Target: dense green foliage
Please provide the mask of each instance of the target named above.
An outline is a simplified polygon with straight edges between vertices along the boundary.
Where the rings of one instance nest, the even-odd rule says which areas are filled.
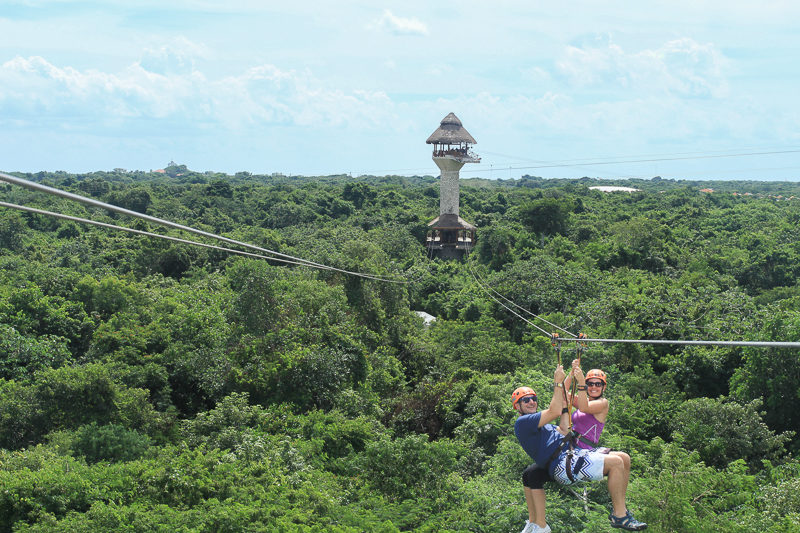
[[[800,198],[800,186],[792,183],[624,181],[641,192],[608,194],[590,189],[595,179],[462,181],[461,216],[479,226],[478,243],[466,262],[429,260],[423,245],[427,222],[439,213],[435,178],[237,176],[193,172],[180,165],[159,174],[120,171],[73,175],[60,172],[21,176],[147,214],[334,267],[410,281],[391,283],[257,259],[6,209],[0,210],[0,532],[69,531],[286,531],[375,532],[519,531],[526,517],[520,474],[530,461],[514,440],[509,395],[516,386],[529,385],[547,395],[555,361],[546,323],[509,306],[514,303],[567,330],[594,338],[800,341]],[[800,518],[799,410],[800,351],[791,349],[595,343],[584,353],[584,368],[601,367],[608,373],[611,410],[603,444],[630,452],[634,464],[628,503],[653,532],[796,531]],[[548,521],[555,532],[608,531],[609,497],[602,481],[587,487],[585,502],[570,490],[548,484]],[[178,231],[14,187],[0,185],[5,201],[184,238]],[[425,311],[438,318],[429,327],[412,311]],[[575,347],[564,343],[564,358],[571,359]]]

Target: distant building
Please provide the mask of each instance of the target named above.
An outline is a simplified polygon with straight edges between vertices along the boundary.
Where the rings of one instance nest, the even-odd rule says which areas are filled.
[[[628,187],[618,186],[593,186],[588,188],[592,190],[597,190],[603,192],[636,192],[640,191],[640,189]]]
[[[430,326],[434,321],[435,323],[436,317],[428,313],[423,311],[414,311],[415,314],[423,320],[423,325],[426,326]]]
[[[432,158],[440,170],[440,215],[428,224],[429,228],[426,239],[426,244],[432,256],[448,259],[461,259],[474,244],[476,235],[476,227],[459,217],[459,172],[465,163],[479,163],[481,159],[471,152],[471,145],[476,144],[475,139],[468,133],[454,113],[449,113],[441,122],[439,128],[432,133],[425,143],[434,145]]]
[[[712,188],[703,188],[705,189],[700,189],[700,192],[705,193],[713,193],[714,191],[714,189]]]

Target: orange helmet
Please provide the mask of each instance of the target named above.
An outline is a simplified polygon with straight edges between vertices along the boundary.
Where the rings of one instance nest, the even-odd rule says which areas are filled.
[[[512,406],[515,410],[520,399],[520,398],[532,395],[536,398],[536,393],[532,388],[528,387],[519,387],[513,391],[511,396]]]
[[[585,376],[585,379],[588,380],[592,378],[596,378],[602,381],[605,387],[607,383],[606,373],[599,369],[590,369]]]

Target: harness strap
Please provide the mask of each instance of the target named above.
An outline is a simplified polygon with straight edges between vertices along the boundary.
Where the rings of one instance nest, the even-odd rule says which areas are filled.
[[[565,436],[562,440],[557,449],[553,452],[544,465],[545,469],[549,472],[552,461],[558,457],[566,444],[570,443],[571,446],[571,440],[569,436]]]
[[[559,446],[547,461],[545,468],[549,473],[549,468],[552,461],[559,456],[565,445],[569,445],[565,461],[565,472],[571,483],[575,482],[574,472],[579,472],[586,460],[584,456],[578,457],[573,469],[572,462],[574,451],[575,442],[579,440],[595,448],[596,448],[598,443],[592,441],[579,433],[573,431],[563,438]],[[602,451],[599,453],[607,453],[607,451]]]
[[[562,365],[561,358],[561,341],[557,332],[551,333],[551,345],[555,348],[556,352],[557,360],[557,365]]]
[[[565,468],[566,474],[571,483],[574,483],[575,481],[572,471],[571,463],[573,454],[573,450],[571,449],[567,452],[567,456],[565,462]]]
[[[593,441],[587,437],[573,430],[572,438],[583,443],[595,448],[599,445],[599,442]]]
[[[598,442],[593,441],[584,435],[582,435],[574,431],[573,432],[573,439],[582,442],[587,445],[591,447],[595,452],[603,454],[607,454],[612,450],[607,447],[600,447]]]
[[[572,471],[571,464],[574,453],[574,449],[575,435],[573,431],[567,435],[563,437],[561,442],[558,447],[548,459],[545,465],[545,469],[549,472],[552,461],[558,457],[566,445],[568,444],[567,456],[565,465],[566,467],[566,473],[571,482],[574,483],[575,481]],[[576,463],[576,470],[580,468],[584,459],[582,456]]]

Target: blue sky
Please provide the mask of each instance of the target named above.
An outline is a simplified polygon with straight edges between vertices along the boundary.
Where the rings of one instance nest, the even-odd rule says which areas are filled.
[[[0,4],[0,171],[86,171],[119,169],[144,170],[162,168],[171,160],[199,171],[304,174],[438,174],[425,141],[446,114],[453,111],[476,140],[481,163],[464,167],[463,177],[516,178],[523,174],[562,177],[800,180],[800,107],[797,102],[800,50],[800,3],[780,0],[761,4],[737,0],[562,2],[519,1],[385,1],[110,0],[3,0]]]

